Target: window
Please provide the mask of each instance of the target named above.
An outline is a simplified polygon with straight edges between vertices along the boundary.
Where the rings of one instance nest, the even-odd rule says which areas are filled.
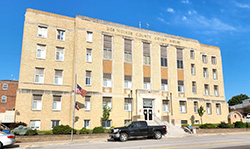
[[[214,85],[214,96],[219,96],[218,89],[218,85]]]
[[[7,90],[8,88],[8,84],[3,84],[2,88],[3,90]]]
[[[195,64],[191,64],[191,74],[194,75],[195,75]]]
[[[192,93],[196,94],[196,81],[192,81]]]
[[[92,42],[93,37],[93,33],[91,32],[87,32],[87,37],[86,38],[87,42]]]
[[[59,126],[60,124],[60,120],[51,120],[51,128],[52,130],[55,126]]]
[[[86,71],[86,78],[85,82],[86,80],[85,84],[87,85],[91,85],[91,71]]]
[[[194,101],[194,113],[198,113],[198,102],[196,101]]]
[[[168,91],[168,80],[166,79],[161,79],[161,90],[164,91]]]
[[[182,113],[186,113],[186,101],[182,101],[178,102],[180,103],[180,112]]]
[[[86,52],[86,62],[92,62],[92,49],[87,49]]]
[[[112,107],[112,98],[110,97],[103,97],[103,108],[107,103],[107,107],[111,109]]]
[[[63,84],[63,70],[55,70],[54,84],[61,85]]]
[[[48,38],[47,37],[47,27],[38,26],[38,37]]]
[[[221,107],[219,103],[216,103],[216,114],[220,115],[221,113]]]
[[[84,126],[86,129],[90,129],[90,120],[84,120]]]
[[[211,109],[211,103],[206,103],[207,109],[207,114],[212,114]]]
[[[37,48],[36,58],[43,59],[47,58],[46,57],[46,46],[45,45],[41,45],[39,44],[38,43]]]
[[[215,66],[216,62],[216,58],[217,57],[213,56],[211,58],[212,65],[213,63]]]
[[[32,110],[41,110],[42,108],[42,95],[33,95],[32,104]]]
[[[54,95],[53,98],[52,106],[52,110],[56,111],[60,111],[61,109],[61,96],[58,96]]]
[[[6,103],[7,101],[7,96],[2,96],[1,101],[1,103]]]
[[[215,69],[213,69],[213,79],[217,79],[217,70]]]
[[[143,42],[143,64],[146,65],[150,65],[151,64],[150,57],[150,44],[148,43]]]
[[[127,111],[132,111],[132,100],[129,98],[125,98],[124,105],[124,110]]]
[[[124,120],[124,125],[131,121],[132,120]]]
[[[151,88],[151,83],[150,82],[151,78],[147,77],[144,77],[143,84],[144,82],[144,89],[146,90],[150,90]]]
[[[195,55],[194,54],[194,50],[190,50],[190,58],[193,59],[194,59]]]
[[[184,81],[182,81],[178,80],[178,92],[183,93],[184,91]]]
[[[207,84],[204,85],[205,91],[205,95],[208,96],[209,94],[209,85]]]
[[[202,59],[203,63],[207,63],[207,55],[202,55]]]
[[[111,127],[111,122],[113,121],[109,120],[106,120],[108,121],[102,121],[102,127],[105,129],[107,129]],[[106,124],[105,125],[105,123],[106,123]]]
[[[33,82],[38,83],[44,83],[44,68],[35,68],[35,81]]]
[[[161,52],[161,66],[163,67],[167,67],[168,66],[167,59],[167,46],[160,46]]]
[[[184,125],[184,124],[188,124],[188,121],[186,120],[181,120],[181,124]]]
[[[163,112],[169,112],[169,100],[162,100],[163,104],[162,102],[163,106]]]
[[[203,74],[204,78],[208,78],[208,69],[207,68],[203,68]]]
[[[61,30],[57,30],[57,40],[65,41],[63,40],[65,40],[65,31]]]
[[[183,53],[182,49],[177,49],[177,68],[179,69],[183,69]]]
[[[124,61],[126,62],[130,62],[131,64],[132,60],[132,40],[126,39],[124,39]]]
[[[34,130],[34,129],[39,130],[40,130],[40,120],[31,120],[30,123],[30,128]]]
[[[85,104],[84,105],[85,111],[90,111],[91,109],[91,97],[89,96],[85,96]]]
[[[110,36],[104,35],[104,48],[103,55],[103,59],[112,60],[112,37]]]
[[[112,85],[111,74],[109,73],[103,73],[103,87],[112,87]]]
[[[64,61],[64,48],[58,47],[56,47],[56,55],[55,60],[58,61]]]
[[[132,87],[132,76],[126,75],[124,77],[124,88],[129,89],[133,88]]]

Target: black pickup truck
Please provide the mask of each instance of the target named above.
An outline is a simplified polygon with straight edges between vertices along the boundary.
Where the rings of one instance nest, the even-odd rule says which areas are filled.
[[[110,138],[115,140],[119,140],[123,142],[128,140],[128,138],[137,137],[146,137],[150,138],[161,139],[163,134],[164,136],[167,132],[167,126],[163,125],[155,126],[148,126],[146,121],[134,121],[128,123],[123,127],[117,127],[110,130],[109,135],[110,133]]]

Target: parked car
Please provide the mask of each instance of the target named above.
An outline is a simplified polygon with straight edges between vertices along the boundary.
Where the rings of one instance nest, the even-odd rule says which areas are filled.
[[[14,144],[16,142],[14,134],[7,134],[1,131],[0,132],[0,148],[2,148],[6,146],[10,146]]]
[[[123,127],[117,127],[110,130],[110,138],[115,140],[119,140],[123,142],[128,140],[128,138],[137,137],[146,137],[150,138],[161,139],[163,134],[164,136],[167,132],[167,126],[163,125],[155,126],[148,126],[147,122],[145,121],[134,121],[129,123],[128,123]]]

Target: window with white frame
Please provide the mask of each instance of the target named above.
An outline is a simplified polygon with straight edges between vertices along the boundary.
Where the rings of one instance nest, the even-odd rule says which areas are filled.
[[[216,114],[220,115],[221,113],[221,105],[218,103],[216,103]]]
[[[163,67],[167,67],[168,66],[167,57],[167,46],[160,46],[161,54],[161,66]]]
[[[55,70],[54,84],[61,85],[63,84],[63,70]]]
[[[124,39],[124,61],[127,62],[131,63],[132,61],[132,40],[128,39]]]
[[[183,69],[183,50],[181,49],[177,49],[177,69]]]
[[[107,35],[104,35],[104,42],[103,47],[104,45],[103,54],[103,59],[112,60],[112,37]]]
[[[214,85],[214,96],[219,96],[218,89],[218,85]]]
[[[178,80],[178,92],[183,93],[184,93],[185,89],[184,91],[184,81],[180,80]]]
[[[215,66],[216,62],[216,58],[217,57],[213,56],[211,58],[212,65],[213,63]]]
[[[192,81],[192,93],[196,94],[196,81]]]
[[[129,98],[125,98],[124,101],[124,110],[127,111],[132,111],[132,100]]]
[[[55,60],[58,61],[64,61],[64,48],[60,47],[56,47],[56,55]]]
[[[86,129],[90,129],[90,120],[84,120],[84,126]]]
[[[60,111],[61,109],[61,96],[53,95],[52,109],[54,111]]]
[[[150,43],[143,42],[143,64],[146,65],[150,65],[151,64],[150,53]]]
[[[65,41],[65,31],[63,30],[57,30],[57,40]]]
[[[108,120],[106,121],[102,121],[102,127],[105,129],[107,129],[111,127],[112,120]]]
[[[60,120],[51,120],[51,128],[52,130],[55,126],[59,126],[60,124]]]
[[[87,34],[86,41],[88,42],[92,42],[93,40],[93,33],[88,31],[87,30]]]
[[[1,103],[6,103],[7,101],[7,96],[2,96],[1,99]]]
[[[194,59],[195,55],[194,54],[194,50],[190,50],[190,58],[193,59]]]
[[[169,100],[162,100],[163,110],[163,112],[169,112]]]
[[[168,80],[166,79],[161,79],[161,90],[164,91],[168,91]]]
[[[103,108],[106,104],[108,108],[112,109],[112,98],[110,97],[103,97]]]
[[[132,87],[132,76],[128,75],[125,75],[124,78],[124,88],[127,89],[131,89]]]
[[[208,96],[209,94],[209,85],[207,84],[204,85],[205,91],[205,95]]]
[[[43,45],[39,44],[38,43],[37,48],[36,58],[41,59],[45,59],[46,57],[46,45]]]
[[[206,103],[207,110],[207,114],[212,114],[211,107],[211,103]]]
[[[187,112],[186,109],[186,101],[181,101],[179,102],[180,106],[180,112],[182,113],[186,113]]]
[[[207,68],[203,68],[203,74],[204,78],[208,78],[208,69]]]
[[[191,74],[194,75],[195,75],[195,64],[191,64]]]
[[[207,55],[202,55],[202,61],[203,63],[207,63]]]
[[[196,101],[194,101],[194,113],[198,113],[198,102]]]
[[[215,69],[213,69],[213,79],[217,79],[217,70]]]
[[[8,88],[8,84],[3,84],[2,88],[3,90],[7,90]]]
[[[35,78],[34,82],[37,83],[44,83],[44,68],[35,68]]]
[[[91,97],[89,96],[85,96],[85,102],[84,107],[85,111],[90,111],[91,109]]]
[[[32,104],[32,110],[42,110],[42,95],[33,95]]]
[[[91,63],[92,61],[92,49],[87,49],[86,52],[86,62],[87,62]]]
[[[34,129],[39,130],[40,130],[40,122],[41,124],[40,120],[31,120],[30,123],[30,128],[34,130]]]
[[[91,73],[93,72],[86,70],[86,75],[85,84],[87,85],[91,85]]]
[[[111,73],[103,73],[103,87],[112,87],[112,82]]]
[[[48,38],[47,37],[47,27],[39,26],[38,27],[38,37]]]
[[[151,78],[149,77],[144,77],[143,82],[144,84],[143,85],[145,90],[150,90],[151,88]]]

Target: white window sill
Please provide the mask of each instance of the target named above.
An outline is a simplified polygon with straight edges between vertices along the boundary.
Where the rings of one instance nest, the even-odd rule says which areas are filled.
[[[90,87],[91,87],[91,84],[85,84],[85,86]]]
[[[63,62],[65,60],[54,60],[57,62]]]
[[[32,109],[32,111],[41,111],[41,109]]]
[[[54,85],[62,86],[64,84],[55,84],[54,82]]]
[[[126,112],[131,112],[131,110],[123,110]]]
[[[92,110],[88,109],[83,109],[87,112],[90,112]]]
[[[59,39],[55,39],[58,41],[63,41],[64,43],[65,39],[63,40]]]
[[[58,109],[52,109],[53,112],[60,112],[62,110],[60,109],[56,110]]]
[[[47,59],[45,58],[35,57],[37,58],[36,59],[43,60]]]
[[[47,37],[39,36],[37,36],[38,38],[47,39]]]
[[[43,82],[34,82],[35,84],[39,84],[43,85],[45,83]]]

